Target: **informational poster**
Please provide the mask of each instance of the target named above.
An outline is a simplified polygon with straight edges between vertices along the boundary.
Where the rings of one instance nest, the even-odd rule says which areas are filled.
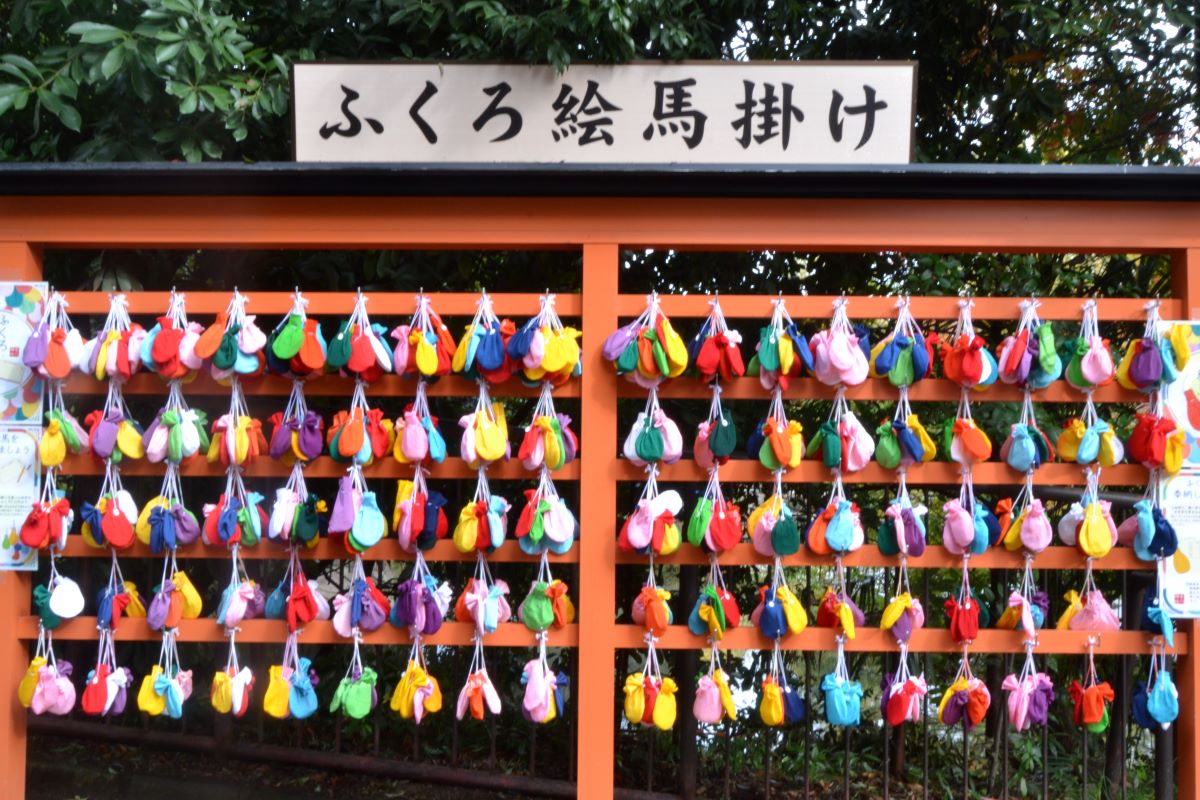
[[[22,355],[26,341],[41,318],[45,303],[47,288],[46,283],[22,283],[0,282],[0,396],[0,423],[23,423],[40,427],[42,423],[42,381],[23,364]]]
[[[4,547],[0,551],[0,570],[36,570],[38,565],[38,552],[24,546],[19,539],[19,530],[33,503],[38,499],[40,490],[40,473],[37,450],[40,427],[15,424],[0,424],[0,490],[0,539]]]
[[[1166,482],[1163,500],[1163,513],[1177,532],[1179,547],[1175,556],[1165,560],[1159,577],[1160,603],[1172,617],[1200,618],[1200,323],[1162,322],[1164,332],[1177,323],[1193,327],[1191,355],[1187,367],[1167,389],[1164,398],[1165,412],[1185,434],[1184,459],[1180,473]]]
[[[573,65],[560,74],[549,66],[453,63],[298,63],[293,68],[296,161],[441,163],[678,164],[907,164],[912,157],[916,80],[916,62],[756,62],[752,61]]]

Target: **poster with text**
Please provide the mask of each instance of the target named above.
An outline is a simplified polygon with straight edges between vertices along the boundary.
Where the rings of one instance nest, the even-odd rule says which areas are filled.
[[[33,503],[38,499],[40,488],[40,474],[38,462],[37,447],[40,428],[27,425],[0,424],[0,485],[5,489],[0,494],[0,536],[3,546],[0,556],[0,570],[36,570],[38,565],[38,552],[24,546],[19,539],[19,530]]]
[[[1166,481],[1163,500],[1163,513],[1175,529],[1179,540],[1179,547],[1175,556],[1163,561],[1159,578],[1160,604],[1174,617],[1200,618],[1200,323],[1163,321],[1161,330],[1164,334],[1175,324],[1191,325],[1193,333],[1189,362],[1175,381],[1167,386],[1164,395],[1164,411],[1185,434],[1184,459],[1180,474]]]
[[[0,307],[0,423],[24,423],[41,427],[42,421],[42,380],[24,365],[22,357],[25,343],[41,318],[48,289],[46,283],[24,283],[0,282],[0,297],[3,301]]]

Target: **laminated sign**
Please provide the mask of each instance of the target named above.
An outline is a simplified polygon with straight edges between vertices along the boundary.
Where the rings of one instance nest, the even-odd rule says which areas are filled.
[[[916,63],[910,62],[703,62],[675,64],[638,63],[614,66],[576,65],[559,74],[550,66],[413,63],[301,63],[293,72],[296,160],[336,162],[722,164],[907,164],[912,153]]]

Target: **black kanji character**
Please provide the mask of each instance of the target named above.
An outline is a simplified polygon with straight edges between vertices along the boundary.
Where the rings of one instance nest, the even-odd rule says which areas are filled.
[[[581,146],[601,140],[610,147],[613,143],[613,137],[607,129],[613,122],[612,118],[607,116],[598,116],[604,113],[623,110],[603,97],[598,90],[598,82],[589,79],[582,99],[576,98],[570,85],[564,83],[552,107],[557,113],[554,123],[559,129],[551,132],[555,142],[583,131],[577,142]]]
[[[473,127],[476,132],[480,131],[492,118],[499,116],[508,116],[508,127],[501,135],[491,140],[491,142],[498,142],[513,138],[519,133],[523,125],[523,120],[521,114],[513,108],[500,106],[500,104],[511,91],[510,85],[506,82],[502,82],[493,86],[484,88],[483,92],[492,97],[490,104],[473,123]]]
[[[322,139],[328,139],[334,134],[348,138],[357,136],[362,131],[362,124],[359,118],[350,109],[350,104],[361,96],[358,92],[342,84],[341,88],[344,95],[341,105],[341,111],[345,119],[345,128],[342,122],[336,124],[324,123],[318,131]],[[383,132],[384,126],[378,120],[371,118],[366,118],[366,122],[377,135]]]
[[[420,112],[423,107],[439,90],[433,82],[427,80],[424,89],[414,104],[410,107],[409,114],[429,143],[434,144],[439,140],[436,133],[426,120],[421,117]]]
[[[698,81],[689,78],[677,81],[655,81],[655,103],[653,115],[655,121],[648,125],[643,132],[643,138],[648,141],[652,138],[656,126],[660,135],[666,135],[669,127],[670,133],[684,132],[683,138],[689,149],[694,149],[702,140],[707,116],[690,105],[691,95],[687,87],[695,86]],[[672,120],[678,120],[678,124]]]
[[[775,84],[763,83],[763,96],[761,101],[755,99],[755,82],[743,80],[745,100],[735,106],[743,115],[731,123],[732,127],[740,132],[737,141],[746,150],[752,141],[761,144],[776,136],[780,136],[782,148],[786,150],[790,141],[791,126],[793,119],[798,123],[804,120],[802,109],[792,104],[793,84],[782,83],[782,103],[776,93]],[[757,134],[754,121],[757,116]]]
[[[861,139],[854,149],[858,150],[868,142],[873,133],[876,112],[887,108],[888,104],[884,100],[876,101],[876,90],[868,85],[863,85],[865,100],[864,104],[859,106],[846,106],[844,110],[847,115],[855,115],[866,114]],[[843,120],[839,112],[844,98],[840,92],[833,90],[829,116],[829,126],[832,137],[835,142],[841,142],[843,129]]]

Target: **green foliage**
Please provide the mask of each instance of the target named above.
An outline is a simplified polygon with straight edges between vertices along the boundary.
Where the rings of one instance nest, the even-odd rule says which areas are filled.
[[[931,1],[834,4],[732,0],[467,0],[268,0],[244,5],[225,0],[11,0],[0,28],[0,160],[283,160],[291,156],[288,69],[296,60],[351,59],[494,60],[550,64],[561,70],[573,62],[611,63],[639,59],[910,59],[919,61],[917,158],[930,161],[1180,162],[1185,141],[1195,135],[1194,15],[1165,0],[963,3]]]

